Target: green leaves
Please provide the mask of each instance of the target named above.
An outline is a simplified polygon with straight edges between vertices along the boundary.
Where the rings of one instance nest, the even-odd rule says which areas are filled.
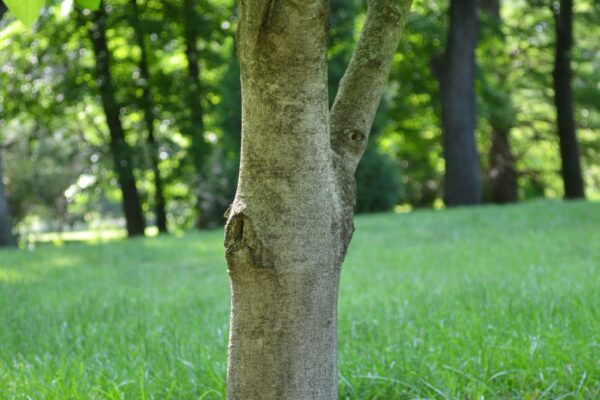
[[[97,10],[101,4],[101,0],[76,0],[76,3],[81,7],[93,10]]]
[[[32,26],[36,21],[43,6],[44,6],[45,0],[4,0],[4,2],[8,8],[16,17],[19,20],[28,28]],[[102,0],[74,0],[80,7],[92,10],[97,10],[100,6]]]
[[[37,19],[40,12],[46,0],[3,0],[9,10],[27,27],[31,27]]]

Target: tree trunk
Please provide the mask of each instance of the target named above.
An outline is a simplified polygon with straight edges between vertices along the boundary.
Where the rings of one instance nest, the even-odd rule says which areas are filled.
[[[517,191],[517,175],[515,167],[515,160],[510,148],[509,134],[505,131],[500,131],[496,128],[492,127],[492,142],[490,150],[489,168],[488,175],[489,194],[491,202],[500,204],[518,201]]]
[[[144,235],[145,225],[133,170],[132,153],[131,149],[125,140],[125,136],[120,117],[120,108],[116,101],[114,94],[114,88],[109,66],[109,53],[106,38],[106,12],[102,4],[98,11],[92,12],[92,24],[89,31],[95,55],[96,62],[97,84],[100,92],[102,104],[110,134],[110,147],[114,162],[115,171],[122,194],[122,202],[127,228],[128,236]]]
[[[147,51],[145,43],[145,33],[139,19],[139,15],[140,11],[136,0],[130,0],[133,12],[132,17],[132,24],[135,31],[135,35],[137,44],[140,49],[140,58],[138,63],[138,67],[140,71],[141,85],[143,90],[141,104],[144,114],[144,118],[148,134],[147,140],[150,156],[150,161],[154,179],[155,191],[155,204],[156,224],[160,233],[167,233],[166,203],[163,190],[163,182],[159,167],[159,147],[154,134],[154,123],[155,119],[154,104],[152,97]]]
[[[327,67],[327,50],[329,1],[281,2],[270,0],[239,1],[241,18],[238,30],[238,54],[240,58],[242,93],[242,146],[239,181],[235,200],[228,211],[225,244],[232,291],[231,321],[228,368],[228,399],[259,400],[337,399],[337,301],[340,270],[353,231],[352,216],[355,198],[354,171],[363,152],[410,2],[371,0],[365,26],[354,56],[342,80],[332,111],[328,112]]]
[[[8,10],[6,6],[2,0],[0,0],[0,21],[1,21],[4,15]]]
[[[562,165],[561,171],[564,184],[565,198],[569,199],[584,198],[584,186],[580,163],[580,153],[576,133],[572,87],[571,89],[572,74],[570,62],[570,55],[573,42],[572,23],[572,0],[560,0],[559,6],[553,8],[556,33],[555,64],[553,73],[554,93],[554,100],[556,109],[559,140]]]
[[[440,93],[442,102],[443,148],[445,162],[444,201],[447,206],[478,204],[482,199],[479,168],[479,161],[475,141],[476,116],[474,83],[475,79],[475,49],[477,41],[477,23],[478,19],[477,0],[451,0],[450,9],[450,24],[445,54],[437,61],[436,72],[440,81]]]
[[[12,221],[6,192],[3,179],[4,174],[3,163],[3,149],[0,145],[0,247],[13,246],[15,243],[14,237],[12,231]],[[0,12],[3,5],[0,3]]]
[[[184,0],[184,27],[185,53],[188,65],[188,76],[187,99],[190,116],[190,122],[188,129],[191,139],[191,152],[198,182],[196,182],[197,196],[197,204],[198,218],[196,222],[197,228],[207,228],[203,223],[201,212],[202,210],[202,196],[199,190],[199,182],[202,178],[204,173],[204,166],[209,154],[209,148],[208,144],[204,138],[204,128],[202,104],[200,100],[201,92],[201,84],[199,59],[199,52],[197,46],[197,25],[199,21],[195,8],[195,0]]]
[[[484,80],[483,99],[489,105],[488,120],[492,130],[492,137],[489,155],[489,168],[487,172],[487,179],[489,200],[494,203],[506,203],[518,201],[518,176],[516,170],[515,161],[510,144],[510,133],[515,120],[514,111],[510,94],[505,90],[506,71],[495,70],[494,74],[499,76],[498,81],[491,82]],[[502,22],[501,17],[499,0],[482,0],[481,9],[488,18],[488,22],[491,26],[491,33],[499,42],[502,46],[500,51],[496,51],[485,55],[495,61],[508,56],[505,52],[505,42],[501,27]],[[495,62],[494,68],[504,69]]]
[[[12,233],[12,221],[6,192],[3,179],[4,174],[3,163],[3,149],[0,144],[0,247],[11,246],[15,244],[14,237]],[[0,0],[0,22],[7,11],[7,8],[2,0]]]

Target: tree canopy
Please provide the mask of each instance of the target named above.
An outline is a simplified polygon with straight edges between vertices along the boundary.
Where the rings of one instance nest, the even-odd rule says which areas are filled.
[[[240,139],[240,88],[234,36],[238,19],[232,0],[198,2],[106,0],[102,5],[106,15],[106,38],[115,102],[131,156],[142,212],[150,226],[158,219],[156,175],[160,176],[167,225],[176,230],[194,226],[209,227],[224,223],[222,216],[235,191]],[[88,30],[100,0],[4,1],[9,10],[0,23],[0,141],[4,150],[4,181],[17,232],[122,223],[121,198],[110,146],[106,115],[100,101],[98,67]],[[474,135],[485,202],[494,200],[495,182],[489,178],[497,169],[498,131],[508,132],[516,190],[511,198],[562,197],[563,190],[552,84],[553,59],[555,42],[553,9],[557,2],[502,1],[498,19],[482,8],[478,13],[479,24],[476,53],[476,93],[477,127]],[[366,155],[358,170],[358,210],[362,212],[386,211],[395,207],[441,207],[445,166],[442,149],[442,101],[431,61],[445,50],[448,25],[448,2],[416,1],[408,18],[406,32],[394,60],[389,81],[372,132]],[[600,91],[598,87],[600,58],[596,49],[600,31],[598,3],[587,0],[574,3],[574,37],[572,54],[574,109],[586,195],[598,198],[600,191]],[[331,101],[364,21],[366,8],[360,1],[342,2],[332,1],[329,59],[330,97]],[[153,118],[150,126],[146,114]]]

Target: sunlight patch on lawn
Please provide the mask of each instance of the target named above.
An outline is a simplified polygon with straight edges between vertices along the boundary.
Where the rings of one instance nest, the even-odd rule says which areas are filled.
[[[0,282],[4,282],[9,283],[27,281],[33,277],[31,275],[15,269],[9,268],[5,269],[0,269]]]
[[[18,266],[8,266],[0,265],[0,282],[10,283],[25,282],[31,282],[39,280],[44,276],[56,271],[71,268],[81,263],[81,259],[77,257],[66,257],[68,256],[58,257],[54,256],[48,260],[39,260],[39,262],[34,262],[25,264],[21,264]]]

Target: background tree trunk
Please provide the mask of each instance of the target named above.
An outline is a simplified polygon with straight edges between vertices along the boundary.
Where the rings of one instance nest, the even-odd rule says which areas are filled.
[[[478,157],[475,141],[476,115],[474,82],[475,78],[475,50],[478,33],[477,25],[478,17],[477,0],[451,0],[450,9],[450,24],[445,54],[437,62],[436,72],[440,81],[440,91],[442,103],[443,147],[445,163],[444,198],[446,206],[454,206],[480,203],[482,199]]]
[[[352,217],[355,198],[354,173],[365,148],[371,126],[410,3],[371,0],[363,32],[342,81],[330,114],[328,110],[327,53],[329,1],[315,0],[298,3],[256,0],[239,3],[241,17],[238,29],[238,52],[240,59],[242,94],[242,146],[239,181],[235,199],[228,212],[225,245],[232,290],[231,321],[228,368],[228,399],[337,400],[337,301],[340,270],[353,230]]]
[[[515,159],[512,153],[510,146],[509,132],[500,130],[496,127],[492,126],[492,143],[490,148],[489,159],[488,181],[489,189],[489,197],[491,202],[500,204],[505,203],[514,202],[518,200],[517,189],[517,175],[515,167]]]
[[[571,89],[572,74],[570,62],[570,54],[573,43],[572,20],[572,0],[560,0],[559,7],[554,6],[553,11],[555,19],[556,41],[555,64],[553,73],[554,93],[554,99],[556,110],[562,167],[561,171],[564,184],[565,197],[569,199],[581,198],[585,197],[580,161],[580,153],[576,133],[572,87]]]
[[[4,175],[3,160],[3,149],[0,143],[0,247],[10,246],[15,244],[14,237],[12,233],[12,221],[8,201],[3,179]],[[0,22],[7,11],[7,8],[2,0],[0,0]]]
[[[515,159],[511,150],[510,133],[515,121],[515,117],[510,95],[507,91],[505,86],[506,76],[506,71],[489,71],[499,77],[492,84],[484,79],[483,86],[483,99],[489,106],[488,120],[491,127],[491,145],[489,155],[489,165],[487,175],[487,179],[489,200],[494,203],[503,203],[514,202],[518,200],[518,186]],[[501,57],[509,58],[505,50],[506,43],[501,27],[502,23],[500,5],[500,0],[481,0],[481,9],[484,14],[491,36],[499,42],[499,50],[485,55],[495,60]]]
[[[110,135],[110,146],[118,181],[122,194],[123,209],[126,221],[128,236],[144,235],[145,223],[142,212],[133,169],[132,154],[130,146],[126,142],[124,133],[119,114],[121,109],[116,102],[109,65],[109,53],[106,38],[106,13],[103,4],[98,10],[92,13],[92,24],[89,31],[95,55],[96,62],[97,82]]]
[[[159,147],[155,137],[154,130],[155,113],[151,90],[150,75],[148,67],[148,61],[147,50],[145,42],[145,33],[139,17],[140,11],[136,0],[130,0],[132,7],[132,24],[135,31],[135,35],[137,44],[140,49],[140,58],[138,64],[143,92],[141,104],[144,114],[144,119],[148,134],[147,139],[149,150],[151,167],[153,172],[155,191],[155,204],[156,224],[160,233],[167,233],[166,203],[163,191],[163,182],[159,167]]]
[[[12,221],[6,192],[3,179],[4,174],[3,161],[3,149],[0,145],[0,247],[13,246],[15,242],[12,230]],[[0,12],[3,5],[0,3]]]
[[[191,136],[191,152],[198,181],[195,186],[198,191],[197,196],[197,204],[198,218],[196,222],[196,228],[206,228],[202,216],[202,195],[199,190],[199,183],[205,173],[204,166],[209,154],[209,146],[204,137],[204,133],[203,110],[201,100],[201,83],[199,58],[199,52],[197,46],[198,35],[197,32],[197,26],[199,19],[196,12],[194,0],[184,0],[184,29],[185,53],[188,65],[188,78],[187,99],[190,115],[190,123],[188,128]]]

